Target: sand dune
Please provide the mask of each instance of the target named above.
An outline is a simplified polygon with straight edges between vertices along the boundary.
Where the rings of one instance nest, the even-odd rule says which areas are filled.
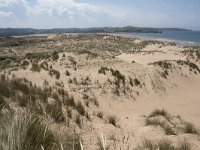
[[[175,147],[179,147],[180,143],[189,144],[192,150],[200,150],[199,135],[196,131],[200,126],[200,103],[199,99],[200,95],[199,91],[200,85],[199,54],[195,47],[189,47],[190,51],[185,47],[164,42],[140,40],[119,37],[100,35],[49,35],[51,36],[40,37],[44,42],[27,43],[11,48],[21,56],[18,61],[6,64],[6,62],[2,63],[1,68],[2,68],[1,75],[3,74],[11,80],[14,79],[24,78],[31,82],[31,88],[45,89],[47,100],[45,101],[38,91],[34,92],[36,96],[31,105],[35,106],[32,113],[39,111],[39,115],[44,116],[52,132],[56,134],[63,143],[66,142],[63,137],[68,133],[80,135],[84,148],[89,150],[98,149],[99,143],[98,138],[103,135],[107,140],[107,145],[110,145],[110,149],[116,150],[121,149],[145,149],[144,139],[158,142],[161,140],[169,141],[170,145]],[[28,102],[22,107],[27,107],[29,101],[18,102],[11,97],[4,97],[10,107],[16,110],[20,110],[23,103]],[[59,106],[63,119],[59,124],[55,118],[56,116],[50,111]],[[4,53],[0,51],[3,57],[12,56],[9,50],[11,46],[7,45],[4,49]],[[191,130],[185,130],[188,122],[192,122]],[[19,87],[16,98],[24,95]],[[37,37],[28,37],[32,40],[37,40]],[[28,61],[27,65],[22,65],[24,60]],[[158,108],[157,114],[150,114]],[[74,98],[74,103],[70,101],[70,96]],[[54,105],[51,109],[47,109],[50,105]],[[9,111],[5,106],[5,112]],[[6,82],[1,79],[0,82]]]

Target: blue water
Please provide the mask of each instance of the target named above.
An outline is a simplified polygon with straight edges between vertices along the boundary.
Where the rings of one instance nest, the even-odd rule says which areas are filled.
[[[142,37],[152,39],[160,39],[167,40],[182,44],[189,44],[200,45],[200,31],[165,31],[161,33],[130,33],[130,35],[138,37]]]

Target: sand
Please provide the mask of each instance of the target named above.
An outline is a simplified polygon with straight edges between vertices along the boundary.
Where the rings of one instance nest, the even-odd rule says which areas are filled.
[[[200,149],[200,137],[196,135],[182,133],[175,135],[166,135],[161,127],[149,126],[145,126],[145,119],[154,109],[164,109],[173,116],[180,116],[186,121],[190,121],[198,128],[200,128],[200,103],[199,99],[200,95],[199,91],[200,87],[200,73],[196,73],[195,69],[191,69],[189,65],[180,65],[176,61],[193,62],[200,67],[200,63],[183,52],[186,48],[179,45],[173,46],[166,44],[151,44],[146,46],[140,50],[134,52],[126,50],[126,44],[124,49],[118,49],[121,45],[111,43],[120,39],[120,37],[114,37],[110,36],[102,36],[94,40],[84,40],[89,37],[81,37],[78,41],[74,38],[67,38],[60,42],[57,46],[63,46],[65,51],[71,48],[70,52],[60,52],[58,61],[49,61],[48,63],[61,73],[61,78],[57,80],[49,75],[47,71],[43,70],[39,73],[30,71],[31,65],[26,70],[20,69],[11,73],[20,78],[24,77],[31,81],[37,85],[42,87],[45,79],[52,85],[56,82],[62,82],[67,90],[78,100],[84,103],[83,96],[85,94],[92,98],[96,98],[99,103],[99,107],[92,104],[86,109],[91,115],[91,121],[87,122],[79,132],[83,134],[86,149],[91,150],[95,148],[97,138],[102,134],[108,138],[115,136],[118,140],[116,148],[114,148],[113,140],[109,140],[112,149],[129,149],[126,147],[134,148],[145,139],[158,140],[167,139],[176,145],[179,141],[186,140],[191,143],[191,149],[197,150]],[[115,70],[119,70],[121,74],[125,76],[125,85],[120,84],[117,95],[114,91],[116,90],[115,79],[110,70],[103,74],[98,73],[101,67],[111,68]],[[91,57],[88,53],[78,54],[75,50],[84,49],[85,45],[93,43],[91,47],[93,53],[97,53],[98,57]],[[159,61],[163,62],[168,61],[173,67],[167,69],[154,65],[149,65]],[[109,123],[107,117],[113,114],[117,119],[117,128]],[[46,39],[61,39],[66,36],[50,35]],[[96,117],[96,114],[101,111],[105,114],[103,119]],[[79,81],[76,85],[75,83],[70,84],[69,80],[75,77]],[[141,44],[143,40],[136,39],[135,42],[131,39],[126,39],[130,42],[132,41],[136,44]],[[87,85],[80,84],[87,76],[90,80]],[[139,85],[135,84],[131,86],[130,81],[136,79],[140,81]],[[69,56],[73,58],[77,63],[75,66],[70,63]],[[129,137],[127,144],[123,144],[123,138],[127,136]],[[67,69],[71,74],[69,77],[64,74]],[[115,48],[113,51],[109,50],[111,44]],[[167,70],[168,75],[163,76],[163,72]],[[97,51],[101,46],[102,50]],[[103,48],[107,52],[103,53]],[[111,56],[114,52],[115,57]],[[63,58],[63,53],[66,56]],[[103,47],[107,44],[107,47]],[[77,70],[74,69],[76,66]]]

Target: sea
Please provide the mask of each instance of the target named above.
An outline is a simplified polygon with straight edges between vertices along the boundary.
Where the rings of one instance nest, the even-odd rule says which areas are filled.
[[[173,42],[178,43],[176,44],[191,45],[200,45],[200,31],[164,31],[161,33],[126,33],[123,35],[127,37],[138,38],[150,39],[159,40]]]

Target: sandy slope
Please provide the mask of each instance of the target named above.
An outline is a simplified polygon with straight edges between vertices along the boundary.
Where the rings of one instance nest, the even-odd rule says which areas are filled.
[[[200,95],[199,91],[200,87],[200,74],[192,72],[189,66],[176,64],[173,60],[180,60],[187,61],[188,57],[181,52],[185,49],[180,46],[174,46],[155,44],[153,45],[148,45],[140,51],[133,53],[122,52],[121,54],[114,58],[107,58],[97,57],[88,59],[88,54],[75,54],[72,52],[65,52],[66,57],[62,59],[63,53],[61,53],[59,58],[56,62],[50,61],[48,63],[61,73],[61,78],[58,80],[48,75],[48,72],[43,70],[39,73],[30,71],[30,67],[25,70],[22,69],[11,72],[18,77],[24,77],[31,81],[39,86],[43,85],[44,80],[47,80],[52,85],[56,82],[63,82],[65,87],[76,99],[81,100],[84,104],[83,95],[86,94],[98,100],[100,106],[98,108],[92,104],[87,110],[91,115],[92,121],[86,124],[85,128],[81,129],[86,142],[85,146],[89,149],[94,149],[95,146],[92,141],[96,142],[97,137],[102,133],[106,136],[109,137],[114,135],[120,139],[124,136],[130,136],[128,143],[129,147],[136,147],[144,138],[153,139],[167,139],[176,143],[180,140],[186,139],[192,143],[192,149],[196,150],[200,149],[199,136],[187,134],[183,134],[172,136],[165,135],[162,128],[157,127],[145,126],[145,116],[148,116],[155,108],[167,110],[173,117],[178,115],[187,120],[195,124],[195,126],[200,127]],[[121,85],[119,89],[119,95],[114,94],[115,87],[114,85],[115,77],[113,77],[110,71],[106,71],[106,74],[99,74],[98,71],[102,67],[106,67],[118,70],[126,77],[126,82],[125,87]],[[165,60],[169,60],[175,66],[168,70],[169,75],[165,78],[161,77],[164,68],[147,64]],[[107,115],[115,115],[117,118],[117,125],[120,127],[115,127],[107,122]],[[74,70],[74,66],[70,64],[69,56],[73,57],[77,62],[77,70]],[[131,86],[129,79],[137,79],[140,81],[140,85]],[[89,77],[90,81],[88,85],[82,85],[81,82],[87,77]],[[73,79],[74,77],[78,80],[78,84],[69,84],[69,79]],[[95,115],[100,111],[102,111],[104,115],[104,119],[100,119]],[[128,149],[119,139],[117,149],[121,146],[125,149]],[[64,74],[67,69],[72,74],[69,77]],[[52,35],[48,38],[52,39],[56,37]],[[126,92],[122,93],[125,88]],[[135,64],[131,62],[135,60]],[[136,43],[141,43],[137,41]]]

